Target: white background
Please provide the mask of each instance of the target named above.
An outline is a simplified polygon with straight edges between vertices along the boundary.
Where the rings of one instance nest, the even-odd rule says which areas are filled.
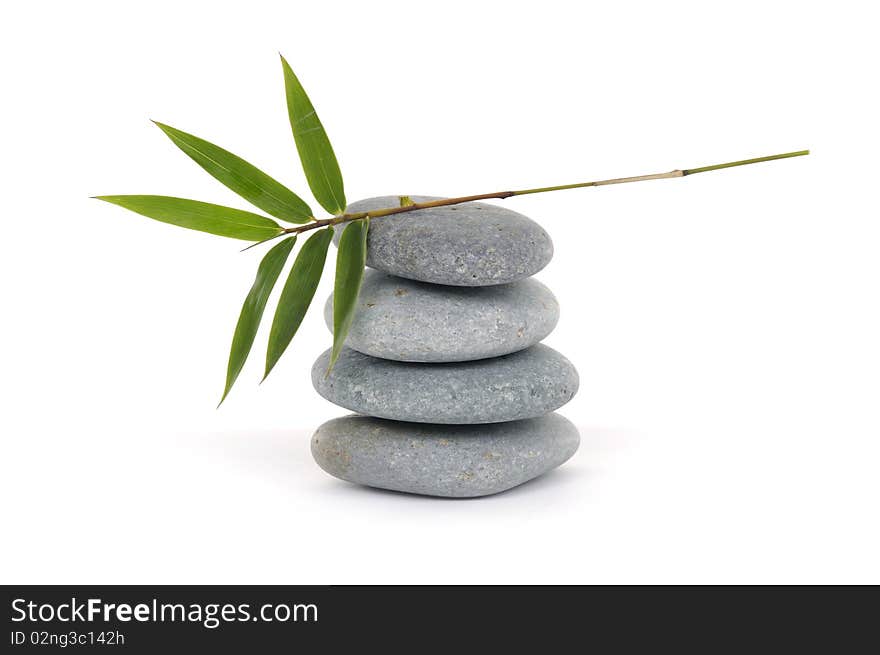
[[[859,2],[614,2],[250,2],[55,2],[10,4],[0,25],[3,209],[2,412],[0,582],[149,583],[879,582],[880,416],[880,216],[877,199],[876,23]],[[217,142],[307,195],[286,118],[278,50],[287,56],[316,105],[340,159],[349,199],[382,194],[454,195],[656,172],[808,147],[812,156],[669,181],[564,192],[506,201],[544,226],[555,240],[556,256],[540,276],[562,303],[562,322],[546,342],[570,357],[581,373],[581,392],[561,411],[582,428],[582,447],[562,469],[510,492],[481,500],[447,501],[365,489],[330,478],[310,460],[309,438],[317,424],[343,413],[311,390],[308,368],[330,339],[315,307],[271,379],[257,386],[266,333],[227,404],[216,411],[231,332],[260,255],[237,252],[243,243],[163,225],[87,198],[99,194],[156,193],[247,206],[197,167],[148,121],[151,117]],[[318,291],[321,303],[330,291],[329,274]]]

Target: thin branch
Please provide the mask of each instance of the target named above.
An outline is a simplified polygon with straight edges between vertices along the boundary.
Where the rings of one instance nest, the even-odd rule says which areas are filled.
[[[699,168],[689,169],[683,171],[684,175],[687,175],[733,167],[752,164],[807,155],[810,154],[810,150],[803,150],[786,153],[732,162],[707,166]]]
[[[264,244],[289,233],[287,230],[282,230],[282,231],[272,236],[267,238],[260,241],[255,242],[244,248],[239,252],[244,252],[250,249],[260,245]],[[318,220],[313,218],[312,220]]]
[[[285,234],[297,234],[311,230],[353,221],[369,217],[371,219],[425,209],[454,205],[488,199],[505,199],[510,197],[570,189],[611,185],[652,180],[678,178],[694,174],[727,168],[808,155],[810,150],[792,152],[690,169],[678,169],[668,172],[579,183],[512,191],[504,191],[443,199],[375,210],[342,214],[328,219],[316,220],[311,223],[292,228],[286,228],[282,233],[264,241],[252,245],[251,247]]]

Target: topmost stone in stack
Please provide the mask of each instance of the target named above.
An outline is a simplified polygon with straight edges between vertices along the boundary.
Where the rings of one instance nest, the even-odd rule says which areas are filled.
[[[379,270],[366,271],[354,320],[346,344],[333,372],[325,377],[330,352],[323,353],[313,368],[313,383],[320,394],[332,402],[367,416],[346,417],[325,423],[314,435],[312,449],[317,462],[330,473],[346,480],[389,489],[441,496],[480,496],[506,490],[558,466],[573,454],[579,442],[576,428],[563,417],[549,413],[567,402],[577,390],[578,376],[567,358],[539,343],[556,325],[560,309],[553,295],[543,284],[528,278],[548,264],[554,251],[549,236],[538,224],[515,212],[479,202],[382,217],[371,223],[368,239],[367,266]],[[355,212],[396,206],[399,197],[387,196],[353,203],[346,211]],[[328,326],[332,328],[332,297],[324,310]],[[415,203],[433,199],[413,196]]]
[[[534,221],[511,210],[483,203],[470,203],[462,205],[434,208],[384,217],[371,222],[368,239],[367,266],[404,278],[436,284],[472,287],[499,285],[527,278],[542,270],[552,258],[553,248],[549,235]],[[376,210],[399,205],[399,197],[385,196],[355,202],[346,209],[348,213]],[[440,199],[426,196],[412,196],[413,203]],[[342,229],[337,228],[335,239],[338,244]]]

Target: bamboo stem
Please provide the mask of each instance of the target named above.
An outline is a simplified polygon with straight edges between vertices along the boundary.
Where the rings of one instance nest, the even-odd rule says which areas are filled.
[[[425,209],[447,206],[488,199],[504,199],[516,196],[579,188],[594,187],[652,180],[678,178],[694,174],[757,163],[808,155],[809,149],[793,152],[785,153],[689,169],[678,169],[667,172],[562,185],[512,191],[504,191],[415,203],[375,210],[341,214],[335,217],[319,220],[297,227],[287,228],[274,237],[254,244],[245,249],[287,234],[297,234],[311,230],[367,218],[376,218]]]
[[[687,175],[745,165],[795,157],[808,155],[811,151],[807,150],[802,150],[793,152],[786,153],[732,162],[691,169],[687,169],[682,172]]]

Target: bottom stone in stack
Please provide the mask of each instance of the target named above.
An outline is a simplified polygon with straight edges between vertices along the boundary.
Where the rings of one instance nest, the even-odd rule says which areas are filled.
[[[575,426],[559,414],[553,413],[537,418],[481,425],[443,425],[401,422],[358,415],[351,415],[331,420],[319,427],[312,439],[312,454],[319,465],[331,475],[350,482],[386,489],[425,495],[449,497],[478,497],[505,491],[551,470],[568,460],[579,447],[579,435]]]

